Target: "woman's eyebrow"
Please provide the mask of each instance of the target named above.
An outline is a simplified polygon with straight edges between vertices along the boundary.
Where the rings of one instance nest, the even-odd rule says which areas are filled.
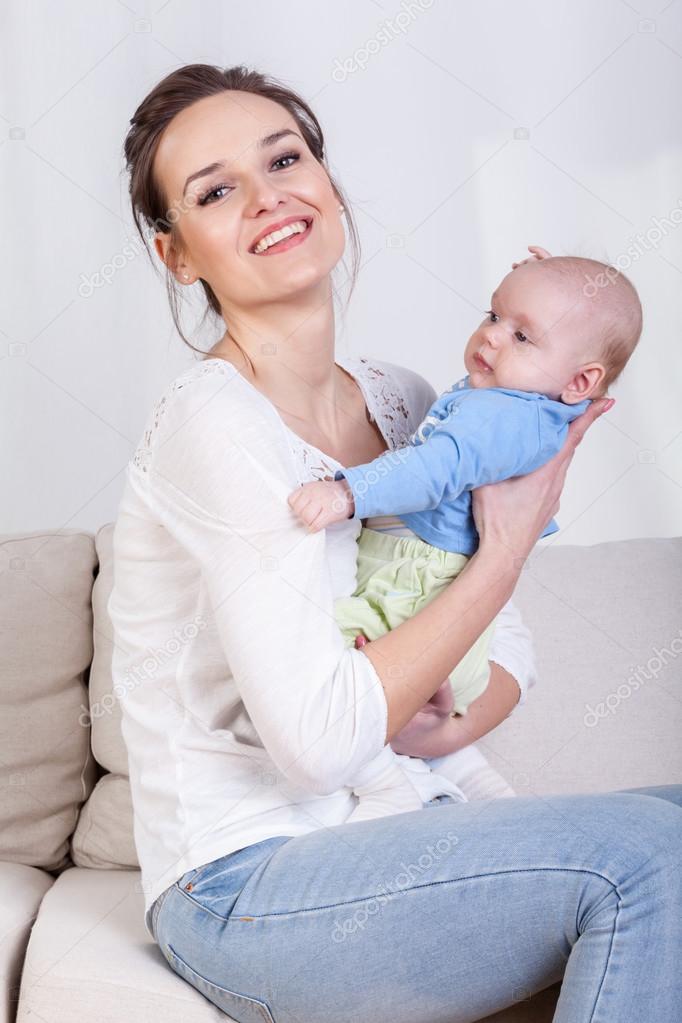
[[[296,132],[291,129],[282,129],[261,138],[256,144],[256,149],[261,150],[267,148],[275,144],[283,138],[292,135],[297,137],[303,141],[302,137]],[[224,161],[218,161],[210,164],[198,171],[188,176],[185,182],[182,195],[184,199],[188,186],[197,179],[213,173],[218,170],[225,169],[226,165]]]

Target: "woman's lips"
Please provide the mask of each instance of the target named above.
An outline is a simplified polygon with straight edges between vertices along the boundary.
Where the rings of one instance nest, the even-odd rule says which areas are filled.
[[[305,231],[301,233],[292,235],[275,244],[263,252],[257,254],[259,257],[278,254],[297,246],[306,240],[309,236],[311,232],[313,224],[313,220],[311,218]]]

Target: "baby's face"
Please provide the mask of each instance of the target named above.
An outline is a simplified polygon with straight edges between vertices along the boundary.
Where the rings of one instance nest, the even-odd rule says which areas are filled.
[[[491,310],[469,340],[465,350],[464,361],[472,387],[497,387],[536,392],[569,402],[580,400],[582,396],[573,396],[568,386],[589,358],[588,339],[589,322],[587,302],[580,292],[569,286],[556,274],[544,272],[539,264],[523,264],[505,277],[491,297]]]

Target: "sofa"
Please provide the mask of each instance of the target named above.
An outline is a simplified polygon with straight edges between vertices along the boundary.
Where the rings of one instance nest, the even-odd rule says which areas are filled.
[[[133,839],[133,817],[118,707],[111,680],[112,633],[106,606],[112,582],[112,522],[93,534],[69,529],[0,536],[0,658],[2,821],[0,832],[0,968],[3,978],[0,1023],[58,1023],[96,1019],[101,1023],[180,1023],[225,1020],[225,1015],[172,972],[143,926],[143,898]],[[540,678],[526,702],[478,746],[518,793],[541,799],[551,793],[588,792],[682,781],[682,629],[682,538],[678,539],[638,539],[580,548],[547,544],[537,547],[522,573],[516,599],[535,637]],[[489,1019],[489,1023],[539,1023],[551,1020],[558,990],[558,984],[541,992],[514,991],[512,1005]]]

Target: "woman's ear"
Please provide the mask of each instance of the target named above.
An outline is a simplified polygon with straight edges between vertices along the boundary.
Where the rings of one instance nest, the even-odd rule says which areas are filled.
[[[170,234],[161,232],[157,232],[154,237],[153,242],[159,258],[173,275],[177,275],[181,267],[178,257],[172,244]]]
[[[170,237],[167,233],[157,232],[155,235],[153,240],[155,249],[160,260],[172,270],[172,268],[168,261],[170,252]]]
[[[576,404],[593,396],[599,389],[606,375],[605,367],[601,364],[595,362],[581,367],[560,395],[561,401],[567,404]]]

